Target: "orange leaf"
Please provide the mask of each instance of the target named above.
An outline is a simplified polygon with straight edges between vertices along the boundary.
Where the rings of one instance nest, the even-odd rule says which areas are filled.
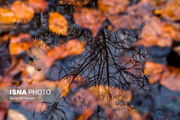
[[[102,12],[98,10],[94,9],[82,8],[81,9],[77,9],[74,14],[74,18],[76,23],[83,27],[88,28],[90,29],[93,34],[94,38],[96,36],[99,30],[102,26],[103,23],[106,18]]]
[[[69,75],[67,76],[59,81],[58,80],[57,85],[59,87],[60,93],[63,95],[61,96],[66,96],[71,88],[75,88],[81,85],[85,82],[83,78],[81,76],[77,76]]]
[[[20,1],[16,1],[16,3],[15,1],[11,7],[11,9],[14,13],[14,14],[18,20],[17,21],[17,22],[26,23],[28,22],[33,18],[34,14],[34,10],[30,7],[28,6],[24,3]]]
[[[33,46],[34,41],[33,40],[29,34],[21,34],[23,33],[19,34],[19,36],[15,37],[17,36],[11,36],[10,40],[10,44],[9,47],[11,55],[16,55],[22,53],[23,51],[27,51],[29,48]]]
[[[45,0],[28,0],[29,4],[29,6],[30,6],[38,13],[45,11],[48,7],[48,2]]]
[[[52,49],[48,51],[45,64],[49,67],[50,66],[54,63],[54,61],[58,59],[62,59],[68,56],[77,55],[79,55],[83,53],[84,51],[84,49],[85,43],[78,40],[71,40],[67,42]]]
[[[160,14],[161,16],[169,19],[173,20],[177,21],[175,20],[180,20],[180,1],[178,0],[172,0],[172,2],[168,4],[164,7],[160,9],[155,10],[155,14]]]
[[[17,20],[16,16],[14,14],[10,9],[6,8],[0,8],[0,24],[11,24],[16,22]]]
[[[171,46],[171,45],[173,41],[174,40],[178,41],[180,38],[180,26],[176,24],[165,22],[161,22],[161,20],[155,17],[153,17],[150,22],[145,25],[141,34],[141,38],[140,41],[137,42],[136,45],[142,45],[146,47],[152,46],[155,45],[162,47]]]
[[[57,3],[61,5],[62,4],[68,4],[73,5],[78,7],[88,4],[90,0],[62,0]]]
[[[173,67],[171,66],[166,66],[161,64],[150,62],[148,62],[150,61],[146,62],[144,73],[145,74],[150,76],[149,81],[151,84],[156,82],[159,81],[160,81],[160,84],[170,89],[171,90],[176,91],[180,91],[180,68]]]
[[[96,86],[93,86],[89,88],[88,89],[89,92],[94,95],[100,100],[100,104],[101,104],[103,100],[103,103],[110,103],[114,104],[118,102],[118,101],[122,101],[126,102],[126,103],[130,101],[132,97],[132,93],[129,91],[122,90],[115,87],[107,86],[100,85]]]
[[[49,15],[49,29],[53,32],[57,34],[63,35],[66,36],[67,34],[68,29],[68,25],[66,19],[60,14],[56,12],[51,12]]]
[[[129,4],[129,1],[127,0],[98,0],[98,5],[99,9],[101,9],[103,11],[108,13],[109,14],[117,14],[122,12],[125,11]]]

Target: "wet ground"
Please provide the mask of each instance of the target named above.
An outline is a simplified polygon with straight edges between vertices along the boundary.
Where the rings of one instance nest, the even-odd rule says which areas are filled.
[[[54,81],[58,80],[69,74],[77,74],[81,76],[88,81],[88,86],[99,85],[105,85],[114,86],[123,89],[130,89],[133,93],[133,98],[129,104],[136,109],[141,115],[147,114],[147,120],[176,120],[180,119],[180,93],[171,91],[164,87],[157,84],[152,85],[148,84],[148,76],[143,75],[144,62],[147,60],[151,60],[157,62],[166,64],[168,61],[170,64],[171,60],[167,61],[167,58],[171,57],[170,50],[169,48],[162,48],[154,47],[146,49],[141,47],[138,48],[132,47],[132,43],[138,40],[139,33],[138,31],[122,29],[112,32],[105,28],[101,29],[96,38],[93,38],[91,33],[88,29],[84,29],[75,24],[73,19],[73,15],[74,7],[70,5],[57,6],[55,3],[58,2],[55,0],[49,0],[50,6],[49,11],[35,15],[34,19],[28,24],[24,25],[20,24],[14,25],[0,25],[0,35],[7,33],[14,35],[21,32],[31,34],[35,39],[43,41],[52,47],[56,46],[61,42],[76,38],[82,41],[86,41],[86,50],[82,55],[78,56],[69,57],[62,60],[58,60],[49,70],[49,71],[46,75],[47,79]],[[54,11],[58,12],[65,16],[67,20],[69,25],[68,36],[66,37],[54,34],[48,30],[48,12],[52,12]],[[58,120],[61,119],[72,120],[76,118],[75,112],[70,110],[68,103],[68,99],[59,101],[57,106],[58,106],[62,109],[57,111],[58,117],[53,117]],[[10,66],[11,57],[8,50],[8,43],[3,43],[0,47],[0,74],[3,75],[5,69]],[[16,103],[11,103],[10,108],[16,109],[24,114],[30,120],[34,119],[38,120],[40,119],[44,120],[47,115],[46,113],[32,113],[23,109]],[[89,119],[94,120],[98,118],[101,120],[105,119],[103,113],[104,115],[102,108],[98,108],[93,114],[93,116]],[[127,69],[129,63],[124,63],[123,59],[127,59],[128,58],[123,56],[129,56],[127,57],[134,61],[135,65],[132,69],[128,70]],[[9,0],[1,2],[2,5],[7,4],[13,3],[13,0]],[[96,7],[96,2],[92,1],[87,7]],[[29,59],[25,52],[24,54],[19,56],[25,59]],[[50,109],[56,103],[51,103],[48,108]],[[57,114],[51,113],[47,114],[54,116]],[[107,20],[104,26],[109,23]]]

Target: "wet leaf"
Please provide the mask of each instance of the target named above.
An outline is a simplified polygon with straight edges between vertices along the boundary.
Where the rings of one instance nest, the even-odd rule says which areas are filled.
[[[176,20],[174,21],[179,20],[180,20],[180,1],[178,0],[172,0],[172,2],[171,2],[164,7],[159,9],[155,10],[155,14],[159,14],[163,17],[168,18],[166,19]]]
[[[88,89],[89,92],[94,95],[99,99],[100,103],[111,103],[115,104],[120,101],[129,102],[131,100],[132,96],[131,92],[129,91],[122,90],[115,87],[107,86],[99,85],[97,86],[93,86],[89,88]]]
[[[23,52],[28,50],[29,48],[33,46],[34,42],[34,41],[29,34],[25,34],[21,33],[17,36],[11,36],[10,39],[10,43],[9,47],[11,55],[17,55]]]
[[[57,34],[63,35],[66,36],[67,34],[68,29],[68,25],[66,19],[60,14],[56,12],[52,12],[50,13],[49,14],[49,29],[53,32]]]
[[[9,110],[8,111],[8,120],[27,120],[27,118],[21,113],[15,110],[11,109]]]
[[[57,85],[59,87],[60,95],[61,93],[63,97],[67,95],[70,89],[76,88],[83,84],[84,84],[85,80],[80,76],[69,75],[67,76],[59,81],[58,80]]]
[[[74,40],[70,40],[67,42],[52,49],[48,51],[46,59],[46,66],[50,66],[56,61],[54,60],[61,59],[62,59],[69,56],[75,55],[79,55],[83,53],[84,51],[85,43],[75,39]]]
[[[164,65],[152,62],[148,62],[150,61],[146,62],[144,73],[145,74],[150,76],[149,81],[150,84],[154,83],[158,81],[160,81],[160,84],[170,89],[171,90],[176,91],[180,91],[180,86],[179,88],[180,82],[180,69],[175,67],[169,66]]]
[[[27,23],[33,18],[34,14],[34,10],[30,7],[24,3],[20,1],[15,1],[11,7],[11,9],[16,17],[17,19],[16,23],[17,22],[24,23]]]
[[[180,29],[179,25],[172,23],[165,22],[161,22],[159,18],[153,17],[150,22],[145,25],[141,34],[141,38],[140,41],[137,42],[136,45],[142,45],[146,47],[153,46],[157,45],[158,46],[162,47],[171,46],[171,45],[173,41],[173,40],[178,41],[180,38]]]
[[[10,11],[12,10],[8,8],[0,8],[0,24],[11,24],[16,22],[17,20],[16,15],[15,17],[14,12]]]
[[[94,38],[96,36],[99,30],[102,26],[103,23],[106,18],[102,12],[98,10],[94,9],[83,8],[79,9],[76,9],[75,13],[74,14],[74,18],[76,23],[85,28],[89,28],[93,34]]]
[[[112,107],[108,106],[104,107],[106,115],[106,117],[111,119],[112,120],[128,120],[126,119],[131,118],[131,120],[142,120],[142,119],[138,112],[134,109],[128,105],[126,104],[119,104],[121,105],[116,105],[111,108]]]
[[[89,3],[90,0],[62,0],[57,3],[61,5],[62,4],[68,4],[76,6],[76,7],[80,7]]]
[[[48,7],[48,2],[45,0],[28,0],[29,4],[29,6],[33,8],[37,13],[44,12]]]
[[[126,14],[118,15],[119,14],[115,15],[111,15],[111,14],[106,15],[114,27],[115,29],[116,30],[120,28],[127,29],[140,29],[142,26],[144,24],[151,18],[153,9],[151,5],[149,4],[147,3],[149,2],[142,0],[144,1],[140,1],[138,4],[131,6],[129,6],[126,11],[127,12]]]
[[[129,1],[127,0],[98,0],[98,5],[99,9],[103,11],[108,13],[109,14],[117,14],[125,11],[127,8],[129,4]]]
[[[27,110],[34,112],[43,112],[47,109],[47,105],[45,103],[37,102],[21,102],[21,107]]]

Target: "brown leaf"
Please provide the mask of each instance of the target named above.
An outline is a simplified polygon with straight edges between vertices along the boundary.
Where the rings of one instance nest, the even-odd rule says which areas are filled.
[[[98,5],[99,9],[109,14],[117,14],[125,11],[127,8],[129,4],[129,1],[127,0],[98,0]]]
[[[180,20],[180,1],[178,0],[172,0],[172,2],[171,2],[164,7],[160,9],[155,10],[155,14],[159,14],[163,17],[168,18],[166,19],[176,20],[174,21],[179,20]]]
[[[48,2],[45,0],[28,0],[29,4],[29,6],[33,8],[37,13],[44,12],[48,7]]]
[[[90,0],[62,0],[58,2],[59,5],[66,4],[75,5],[73,6],[80,7],[89,3]]]
[[[21,33],[17,36],[11,36],[10,40],[10,44],[9,47],[11,55],[17,55],[23,52],[28,50],[29,48],[33,46],[34,42],[30,35],[29,34],[25,34]]]
[[[132,97],[132,93],[129,91],[122,90],[115,87],[107,86],[99,85],[97,86],[93,86],[89,88],[88,89],[88,90],[90,93],[98,98],[100,102],[100,104],[103,103],[103,104],[106,103],[111,103],[115,104],[120,101],[122,101],[126,102],[126,103],[130,101]]]
[[[57,82],[57,83],[58,88],[59,86],[60,94],[62,94],[62,96],[66,96],[68,93],[70,89],[76,88],[84,83],[86,81],[80,76],[69,75],[64,78]]]
[[[66,19],[60,14],[56,12],[52,12],[50,13],[49,14],[49,29],[53,32],[57,34],[63,35],[66,36],[67,34],[68,29],[68,25]]]
[[[153,9],[151,5],[149,4],[147,3],[149,2],[142,0],[144,1],[142,1],[135,5],[131,6],[128,7],[126,11],[128,13],[124,15],[112,15],[108,14],[107,16],[108,18],[111,22],[115,29],[116,30],[120,28],[131,29],[140,29],[140,27],[144,24],[151,18]]]
[[[16,17],[17,19],[16,23],[17,22],[24,23],[27,23],[33,18],[34,14],[34,10],[30,7],[24,3],[20,1],[15,1],[11,7],[11,9]]]
[[[47,105],[45,103],[37,102],[21,102],[21,107],[27,110],[34,112],[43,112],[47,109]]]
[[[107,120],[128,120],[126,119],[131,118],[131,120],[142,120],[141,117],[137,111],[129,106],[128,104],[122,104],[120,105],[116,105],[111,108],[112,107],[108,106],[104,107],[107,118]]]
[[[171,45],[173,41],[174,40],[178,41],[180,38],[180,29],[179,25],[171,23],[165,22],[161,22],[159,18],[153,17],[150,22],[145,25],[141,34],[141,38],[140,41],[137,42],[136,45],[142,45],[146,47],[152,46],[156,45],[162,47],[171,46]]]
[[[52,65],[55,61],[55,60],[60,59],[62,59],[69,56],[75,55],[79,55],[83,53],[84,51],[85,43],[75,39],[74,40],[70,40],[67,42],[52,49],[48,51],[47,56],[45,60],[46,66],[48,66],[48,67]]]
[[[96,36],[99,30],[102,26],[103,23],[106,18],[102,12],[98,10],[94,9],[83,8],[79,9],[76,9],[75,13],[74,14],[74,18],[76,23],[85,28],[89,28],[93,34],[94,38]]]
[[[172,67],[173,66],[168,66],[152,62],[148,62],[150,61],[146,62],[144,73],[145,74],[150,76],[149,81],[151,84],[156,82],[159,81],[160,81],[160,84],[170,89],[171,90],[176,91],[180,91],[180,68]]]

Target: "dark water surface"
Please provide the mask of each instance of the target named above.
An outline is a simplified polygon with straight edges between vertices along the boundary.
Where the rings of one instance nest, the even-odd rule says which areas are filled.
[[[138,48],[132,47],[132,43],[139,39],[139,32],[137,31],[122,29],[112,32],[105,28],[101,29],[96,38],[93,38],[90,31],[82,28],[75,24],[73,17],[74,7],[69,5],[58,6],[54,3],[58,2],[55,0],[49,0],[50,6],[48,11],[40,14],[36,14],[32,21],[28,24],[24,25],[19,24],[15,25],[0,25],[0,35],[7,33],[15,34],[22,32],[31,34],[35,39],[43,41],[52,47],[59,45],[59,43],[67,41],[71,39],[78,39],[82,41],[86,41],[86,50],[82,55],[69,57],[62,60],[59,60],[51,67],[46,75],[46,78],[53,81],[59,80],[69,74],[77,74],[82,76],[87,82],[88,86],[101,85],[105,85],[114,86],[122,89],[129,90],[133,91],[133,98],[129,104],[133,107],[142,115],[149,112],[150,113],[148,120],[166,120],[176,120],[180,119],[180,93],[171,91],[164,87],[158,84],[150,85],[148,83],[148,76],[138,74],[143,74],[144,63],[146,60],[150,60],[161,63],[166,64],[166,57],[170,52],[169,48],[151,48],[145,49],[140,47]],[[27,111],[20,107],[18,103],[11,103],[10,108],[15,109],[19,111],[25,115],[29,120],[44,120],[48,119],[59,120],[63,119],[68,120],[72,120],[76,118],[76,112],[70,110],[70,107],[68,97],[59,101],[58,102],[57,106],[59,106],[60,110],[54,110],[54,112],[46,113],[35,113]],[[48,30],[48,13],[54,11],[58,12],[65,16],[67,20],[69,25],[68,36],[66,37],[54,34]],[[3,74],[5,69],[9,67],[11,59],[8,49],[8,45],[9,44],[5,43],[0,46],[0,74]],[[129,56],[135,63],[133,70],[129,72],[126,67],[127,67],[121,60],[125,56]],[[105,120],[104,113],[102,108],[97,108],[90,119],[93,120]],[[1,1],[1,5],[9,4],[13,2],[13,0],[8,0],[4,1]],[[96,7],[96,2],[92,1],[87,7]],[[57,103],[49,103],[49,109],[50,109]],[[105,26],[110,21],[106,21]],[[24,57],[26,60],[27,56]]]

